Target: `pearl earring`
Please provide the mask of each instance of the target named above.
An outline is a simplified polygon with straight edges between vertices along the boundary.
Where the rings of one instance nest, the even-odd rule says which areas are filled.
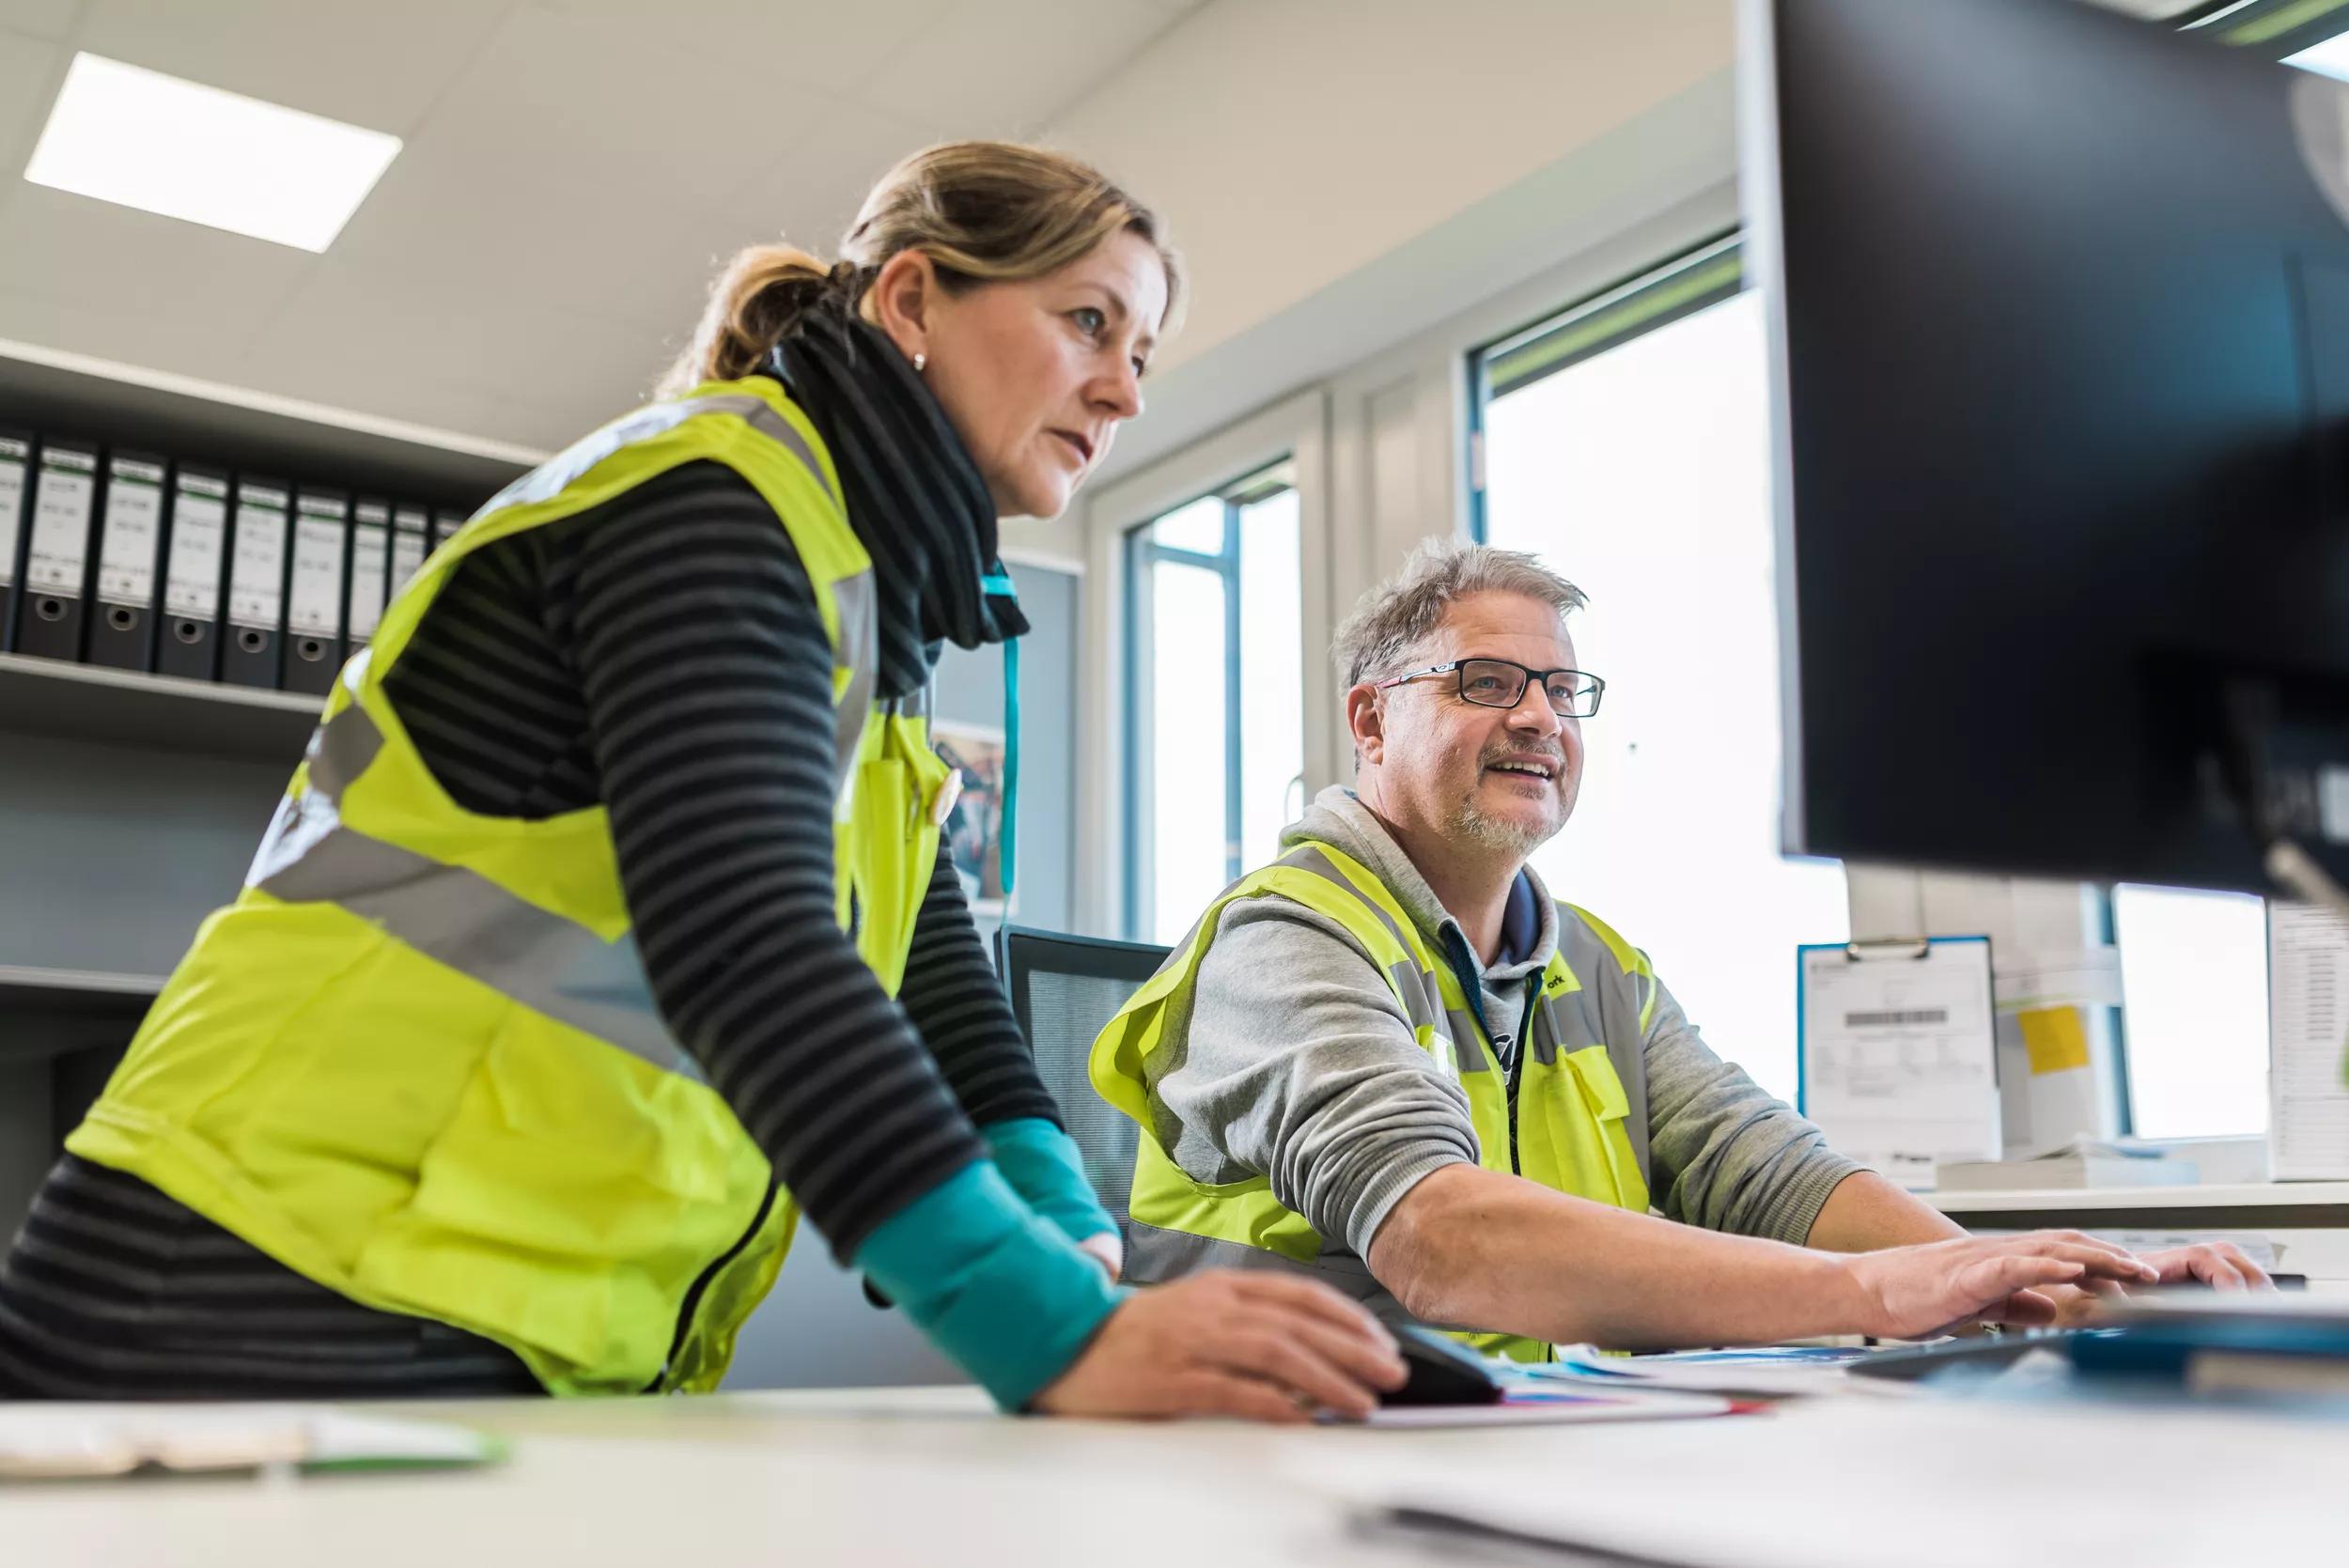
[[[926,371],[926,353],[917,351],[912,358],[912,366],[918,375]]]

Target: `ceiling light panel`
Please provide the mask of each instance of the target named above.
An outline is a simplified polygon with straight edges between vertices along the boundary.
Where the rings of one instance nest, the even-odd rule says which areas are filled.
[[[402,147],[400,138],[82,52],[75,56],[25,173],[27,180],[61,190],[313,252],[325,251]]]

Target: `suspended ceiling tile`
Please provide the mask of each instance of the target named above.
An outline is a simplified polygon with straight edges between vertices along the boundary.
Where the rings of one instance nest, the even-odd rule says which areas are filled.
[[[780,236],[831,259],[875,182],[906,156],[948,137],[936,122],[879,110],[855,101],[829,104],[804,136],[786,146],[772,160],[728,194],[720,212],[750,230],[744,240],[770,240]]]
[[[946,11],[949,0],[670,0],[660,8],[655,29],[662,41],[723,68],[706,85],[708,96],[776,101],[786,97],[775,89],[787,85],[811,86],[833,92],[851,90],[870,75],[887,56]],[[563,15],[626,25],[643,32],[647,9],[641,0],[540,0],[546,8]]]
[[[666,27],[630,27],[526,8],[514,12],[420,128],[411,146],[413,153],[459,156],[518,186],[546,179],[593,182],[612,194],[597,221],[605,226],[640,220],[628,204],[649,193],[677,203],[722,197],[804,133],[820,110],[801,95],[763,92],[750,80],[720,81],[708,61],[681,48]]]
[[[405,136],[479,48],[508,7],[500,0],[87,0],[75,47],[136,65],[336,119]]]
[[[459,147],[419,147],[413,163],[397,163],[322,262],[321,274],[349,271],[395,284],[423,284],[440,289],[455,311],[475,303],[541,304],[659,326],[667,318],[663,301],[646,298],[656,279],[692,280],[701,274],[707,209],[686,204],[665,186],[633,190],[573,174],[518,181],[505,175],[502,160],[470,158]]]
[[[253,330],[315,261],[307,252],[19,180],[0,194],[0,289],[88,310],[119,309],[142,315],[203,317],[217,330],[234,333]]]
[[[938,131],[852,103],[827,103],[810,132],[710,210],[681,219],[672,231],[681,249],[631,281],[628,290],[630,318],[660,328],[672,351],[683,346],[705,304],[709,286],[736,252],[750,245],[786,241],[829,262],[837,259],[841,241],[875,180],[907,154],[941,139]]]
[[[0,31],[0,169],[13,181],[29,160],[63,75],[67,53],[57,45]]]
[[[80,0],[0,0],[0,30],[52,40],[61,40],[69,37],[80,7]]]
[[[345,272],[314,278],[252,344],[239,373],[255,385],[302,385],[293,395],[373,410],[397,386],[421,397],[429,387],[454,387],[493,413],[493,427],[474,431],[512,442],[536,442],[543,422],[535,404],[552,396],[587,396],[606,419],[639,403],[662,365],[662,340],[657,331],[538,303],[461,302],[421,279],[373,279]]]
[[[877,108],[950,127],[955,135],[978,137],[1032,134],[1171,24],[1168,12],[1143,0],[967,0],[887,61],[863,95]]]
[[[179,374],[214,379],[237,352],[242,329],[199,313],[142,314],[117,306],[97,307],[0,290],[0,337]]]

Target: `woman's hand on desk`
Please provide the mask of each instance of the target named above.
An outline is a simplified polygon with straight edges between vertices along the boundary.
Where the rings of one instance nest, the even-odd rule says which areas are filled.
[[[2058,1321],[2060,1310],[2047,1292],[2050,1288],[2097,1288],[2155,1283],[2159,1272],[2126,1250],[2074,1231],[2048,1231],[2011,1236],[1977,1237],[1895,1248],[1851,1256],[1843,1261],[1862,1292],[1862,1332],[1886,1338],[1921,1338],[1979,1320],[2041,1327]]]
[[[2232,1243],[2221,1241],[2188,1246],[2142,1254],[2139,1260],[2156,1271],[2158,1284],[2204,1284],[2217,1291],[2273,1290],[2273,1283],[2264,1270]],[[2126,1294],[2126,1285],[2104,1281],[2096,1289],[2077,1285],[2053,1288],[2045,1292],[2056,1307],[2059,1322],[2068,1327],[2092,1320],[2100,1300]]]
[[[1319,1408],[1360,1420],[1377,1405],[1377,1390],[1400,1387],[1407,1374],[1391,1334],[1355,1302],[1315,1282],[1246,1271],[1214,1270],[1138,1291],[1116,1307],[1080,1358],[1033,1402],[1042,1411],[1059,1415],[1146,1417],[1226,1416],[1279,1422],[1305,1421]]]

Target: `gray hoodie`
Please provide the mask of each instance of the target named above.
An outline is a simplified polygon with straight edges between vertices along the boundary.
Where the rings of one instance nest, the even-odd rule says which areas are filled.
[[[1443,1165],[1478,1160],[1468,1099],[1416,1043],[1409,1021],[1369,954],[1333,922],[1284,898],[1240,900],[1226,907],[1201,969],[1191,1006],[1170,1008],[1162,1048],[1152,1055],[1151,1106],[1160,1144],[1194,1180],[1220,1183],[1267,1176],[1273,1197],[1361,1259],[1389,1212],[1418,1181]],[[1669,1219],[1801,1244],[1832,1188],[1859,1166],[1828,1150],[1821,1132],[1712,1052],[1661,984],[1644,1041],[1652,1202]],[[1420,873],[1374,815],[1347,788],[1326,788],[1283,836],[1283,848],[1311,840],[1334,846],[1375,873],[1416,923],[1432,952],[1472,952]],[[1485,1015],[1500,1030],[1524,1015],[1528,992],[1558,947],[1558,908],[1529,867],[1542,925],[1530,954],[1479,971]]]

